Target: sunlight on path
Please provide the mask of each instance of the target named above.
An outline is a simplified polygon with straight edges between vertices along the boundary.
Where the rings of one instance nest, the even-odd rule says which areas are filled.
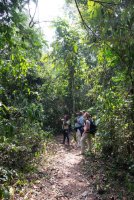
[[[44,162],[44,168],[42,173],[46,173],[47,171],[47,178],[46,176],[42,178],[39,182],[37,181],[32,190],[30,189],[28,195],[22,198],[24,200],[26,199],[31,200],[64,200],[68,199],[73,200],[91,200],[95,199],[93,196],[93,189],[88,181],[85,177],[82,167],[83,167],[84,159],[83,157],[79,155],[80,151],[80,149],[76,149],[74,145],[72,145],[69,147],[62,145],[61,144],[61,137],[58,137],[54,149],[56,149],[56,154],[51,157],[50,162],[49,160],[46,168]]]
[[[74,146],[69,147],[59,144],[59,149],[54,157],[52,161],[53,165],[52,172],[53,170],[53,175],[50,179],[52,186],[51,195],[47,198],[50,199],[70,199],[74,200],[85,199],[93,199],[92,190],[89,191],[88,186],[89,188],[89,183],[85,178],[83,173],[82,175],[82,171],[83,157],[78,155],[80,151],[79,149],[75,149]],[[60,137],[59,140],[61,139]]]

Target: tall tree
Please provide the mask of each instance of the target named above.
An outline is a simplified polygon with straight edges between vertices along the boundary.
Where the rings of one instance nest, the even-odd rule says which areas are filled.
[[[96,62],[96,66],[92,68],[89,72],[89,78],[88,82],[93,86],[89,91],[90,98],[93,98],[96,103],[96,107],[98,110],[98,117],[100,117],[100,131],[106,134],[102,134],[103,142],[103,148],[105,145],[110,146],[109,151],[113,151],[116,156],[121,155],[121,151],[123,156],[126,154],[131,159],[134,149],[132,142],[134,136],[133,133],[133,125],[134,117],[132,111],[134,103],[133,95],[133,68],[134,64],[133,57],[134,57],[133,50],[134,43],[133,36],[133,19],[134,13],[133,11],[134,5],[133,1],[125,1],[115,0],[111,2],[110,0],[102,1],[88,0],[84,1],[80,0],[76,0],[72,2],[74,2],[78,12],[82,26],[87,34],[85,42],[89,48],[87,48],[87,52],[92,52],[92,57]],[[106,143],[106,137],[109,138]]]

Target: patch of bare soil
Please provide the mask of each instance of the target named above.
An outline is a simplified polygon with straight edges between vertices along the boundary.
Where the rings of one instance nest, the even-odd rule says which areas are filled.
[[[108,199],[115,200],[129,200],[132,198],[127,196],[130,195],[125,191],[122,185],[115,181],[111,180],[110,184],[108,179],[107,181],[107,166],[100,158],[95,155],[91,155],[87,157],[80,155],[80,149],[75,147],[77,146],[73,143],[69,146],[61,144],[62,140],[62,136],[57,136],[53,143],[50,143],[47,148],[48,153],[42,156],[42,160],[40,164],[38,173],[34,177],[34,181],[31,181],[31,184],[22,189],[22,191],[14,198],[17,200],[110,200]]]

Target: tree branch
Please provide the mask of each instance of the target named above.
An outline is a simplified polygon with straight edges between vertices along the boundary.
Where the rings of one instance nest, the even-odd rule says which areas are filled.
[[[89,29],[93,34],[93,35],[101,41],[101,37],[97,36],[95,32],[89,27],[83,18],[83,17],[80,10],[78,5],[77,0],[75,0],[75,3],[80,16],[85,28],[87,29],[85,30]],[[111,49],[111,50],[115,52],[115,54],[119,57],[122,64],[125,65],[123,64],[127,65],[126,64],[119,53],[115,48],[112,48],[105,40],[105,45]],[[90,0],[94,2],[96,1],[97,4],[97,2],[100,3],[100,1],[95,0]],[[105,1],[104,3],[106,3]],[[110,2],[109,4],[111,4]]]
[[[38,4],[38,0],[36,1],[36,5],[35,10],[33,16],[31,16],[30,9],[30,7],[29,10],[29,14],[31,19],[29,23],[29,27],[32,28],[34,26],[35,22],[33,21],[35,16]],[[29,3],[28,2],[28,7],[29,7]]]
[[[83,18],[83,17],[80,10],[78,5],[77,0],[75,0],[75,3],[79,14],[84,26],[85,26],[85,28],[90,30],[93,34],[96,38],[97,37],[95,33],[87,24]]]
[[[52,23],[56,21],[50,21],[52,20],[48,21],[50,20],[45,20],[43,21],[35,21],[34,24],[47,23]]]

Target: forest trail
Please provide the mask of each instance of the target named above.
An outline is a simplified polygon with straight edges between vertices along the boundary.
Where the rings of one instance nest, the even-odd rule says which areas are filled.
[[[36,178],[34,177],[35,181],[30,185],[23,190],[24,195],[20,196],[20,195],[15,198],[17,200],[99,200],[103,199],[107,200],[111,199],[112,200],[120,199],[118,195],[124,193],[121,199],[126,200],[126,195],[122,188],[113,182],[113,183],[109,184],[109,189],[108,187],[106,192],[103,188],[103,183],[107,181],[104,167],[105,165],[100,159],[93,155],[87,157],[80,155],[80,149],[76,147],[76,143],[75,145],[73,141],[70,146],[65,145],[61,144],[62,142],[62,136],[57,136],[55,140],[49,145],[47,150],[50,156],[45,156],[40,165],[38,173]]]
[[[47,189],[43,192],[44,196],[40,199],[45,199],[56,200],[56,199],[60,200],[73,199],[71,200],[88,199],[93,199],[92,189],[91,187],[89,191],[89,185],[90,185],[89,181],[85,178],[85,176],[82,172],[83,163],[84,161],[83,156],[80,155],[80,149],[76,148],[74,144],[70,145],[71,146],[61,144],[63,138],[59,137],[58,136],[57,141],[58,149],[55,155],[51,161],[49,162],[50,166],[49,170],[51,171],[51,177],[49,180],[48,186],[49,190]],[[90,194],[90,198],[85,198],[88,196],[89,197]]]

